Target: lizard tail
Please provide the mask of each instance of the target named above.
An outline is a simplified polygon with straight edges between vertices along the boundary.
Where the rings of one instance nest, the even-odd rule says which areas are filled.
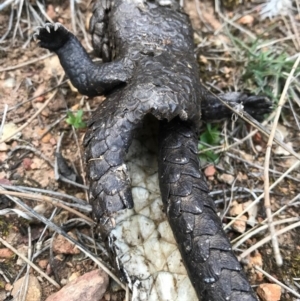
[[[197,293],[199,299],[214,301],[257,301],[255,294],[243,272],[239,263],[231,249],[230,243],[222,227],[222,223],[217,215],[214,203],[209,194],[209,190],[200,168],[198,156],[198,139],[193,126],[178,119],[169,122],[161,121],[160,126],[158,163],[159,167],[159,181],[165,210],[190,278]]]

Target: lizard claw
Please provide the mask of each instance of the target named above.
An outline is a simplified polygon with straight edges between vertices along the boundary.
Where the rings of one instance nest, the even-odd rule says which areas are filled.
[[[52,27],[52,24],[51,23],[47,24],[49,23],[45,24],[44,28],[46,29],[49,34],[50,32],[50,27]]]
[[[56,22],[54,25],[54,31],[57,31],[58,29],[61,25],[61,24]]]
[[[37,26],[35,29],[34,35],[39,35],[40,34],[40,30],[44,27],[40,26]]]
[[[35,40],[39,40],[39,46],[43,48],[45,48],[52,51],[56,51],[58,49],[69,39],[70,33],[62,24],[58,23],[46,23],[42,26],[37,27],[33,35],[33,39]]]
[[[32,36],[32,38],[35,40],[33,41],[37,41],[39,33],[39,31],[35,32]]]

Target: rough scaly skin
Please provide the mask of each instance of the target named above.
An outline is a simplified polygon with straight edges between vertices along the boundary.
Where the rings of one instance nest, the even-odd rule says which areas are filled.
[[[197,152],[198,140],[192,125],[176,118],[170,122],[161,122],[159,134],[159,152],[158,159],[160,188],[165,209],[173,232],[186,266],[187,271],[198,296],[202,300],[244,300],[257,300],[235,256],[232,252],[230,243],[226,236],[216,212],[213,200],[208,194],[209,191],[203,175],[200,169]]]
[[[256,300],[255,295],[245,277],[231,249],[215,210],[204,178],[200,171],[197,153],[197,136],[200,123],[202,106],[202,115],[205,120],[226,118],[231,115],[230,111],[224,106],[200,84],[198,70],[193,51],[192,30],[187,16],[178,10],[175,1],[173,7],[163,7],[152,1],[124,0],[107,1],[103,0],[96,3],[91,24],[94,46],[106,63],[97,65],[92,62],[75,36],[60,25],[47,24],[34,35],[40,40],[40,46],[56,52],[68,76],[81,93],[90,96],[105,94],[106,100],[99,107],[91,119],[84,141],[90,186],[90,197],[94,216],[100,223],[103,235],[108,235],[113,227],[113,213],[125,208],[133,208],[133,203],[130,188],[130,181],[124,160],[126,152],[136,132],[142,125],[144,117],[148,114],[153,114],[160,121],[159,150],[159,163],[160,185],[163,200],[168,217],[190,277],[200,299],[241,301]],[[246,111],[260,118],[271,107],[264,97],[250,96],[238,93],[219,95],[233,105],[242,100]]]

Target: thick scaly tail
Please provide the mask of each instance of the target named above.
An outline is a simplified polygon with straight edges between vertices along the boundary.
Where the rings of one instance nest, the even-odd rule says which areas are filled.
[[[202,300],[209,301],[258,301],[235,256],[231,249],[231,245],[222,228],[222,224],[216,212],[213,200],[209,195],[208,187],[201,171],[197,151],[198,140],[194,128],[185,122],[176,119],[170,122],[161,122],[160,127],[158,164],[159,168],[159,179],[162,198],[167,215],[185,265],[198,296]]]

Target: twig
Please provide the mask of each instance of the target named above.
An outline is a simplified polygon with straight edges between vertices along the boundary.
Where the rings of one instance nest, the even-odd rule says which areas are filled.
[[[0,11],[4,9],[5,7],[9,5],[16,0],[6,0],[4,3],[0,4]]]
[[[46,18],[48,22],[53,23],[55,22],[49,17],[49,16],[46,12],[42,4],[38,1],[36,1],[36,3],[41,13],[45,18],[45,20]]]
[[[300,298],[300,294],[299,294],[292,289],[281,282],[279,281],[268,273],[259,267],[260,266],[254,265],[254,268],[268,278],[268,279],[277,284],[298,298]]]
[[[17,31],[18,30],[21,16],[23,4],[24,4],[24,0],[19,0],[18,3],[19,1],[19,6],[17,16],[17,20],[15,26],[14,32],[13,34],[12,41],[14,42]],[[20,31],[21,37],[23,36],[22,31]]]
[[[54,165],[49,158],[45,156],[42,152],[35,148],[36,147],[25,145],[18,145],[8,153],[7,157],[10,158],[14,152],[15,152],[21,149],[27,150],[33,153],[41,158],[46,162],[52,167],[54,167]]]
[[[14,15],[14,9],[11,9],[10,17],[6,32],[3,35],[0,40],[0,43],[2,43],[8,35],[9,33],[12,28],[12,24]],[[1,7],[0,10],[1,12]]]
[[[48,99],[28,120],[28,121],[16,130],[10,135],[4,139],[0,140],[0,143],[4,142],[8,140],[14,136],[19,132],[20,132],[30,124],[43,110],[47,107],[50,102],[54,97],[56,94],[58,90],[57,88]],[[64,74],[62,74],[59,81],[61,82],[64,76]]]
[[[253,228],[246,233],[242,233],[244,234],[242,238],[237,238],[236,240],[238,239],[237,243],[235,243],[232,247],[233,250],[235,250],[242,244],[247,240],[249,239],[260,232],[266,230],[268,227],[268,225],[263,225],[266,220],[261,223],[261,224],[256,226],[256,228]],[[275,220],[274,225],[279,225],[285,223],[290,223],[299,221],[300,218],[296,217],[291,218],[286,219],[282,220],[276,221]],[[230,242],[233,243],[233,241]]]
[[[259,241],[246,250],[241,254],[238,257],[239,261],[240,260],[248,256],[249,255],[258,248],[260,247],[271,240],[271,236],[270,235]],[[277,236],[281,235],[295,228],[300,227],[300,221],[296,223],[295,223],[284,228],[274,233]]]
[[[18,69],[28,65],[33,64],[37,62],[45,59],[55,54],[52,53],[49,53],[45,55],[40,57],[23,63],[13,66],[1,69],[0,68],[0,73],[5,71],[9,71]]]
[[[50,203],[55,206],[58,207],[62,208],[81,218],[82,218],[92,225],[94,224],[94,221],[78,211],[63,204],[52,198],[45,196],[34,194],[25,193],[8,191],[6,190],[0,190],[0,195],[7,195],[14,196],[31,200],[34,200],[42,202],[46,202]]]
[[[6,118],[7,110],[8,110],[8,106],[6,103],[4,106],[4,110],[2,119],[0,129],[0,139],[2,136],[3,130]]]
[[[252,40],[256,40],[257,39],[255,35],[251,32],[247,30],[241,26],[237,24],[234,22],[237,17],[235,19],[231,20],[227,18],[227,17],[222,14],[220,7],[220,1],[215,1],[215,8],[216,12],[225,22],[226,23],[230,24],[232,27],[236,28],[242,32],[248,35]],[[217,30],[216,30],[214,34],[216,35],[221,31],[224,26],[224,24],[222,27]]]
[[[74,135],[77,147],[77,152],[79,157],[80,169],[80,173],[83,180],[85,187],[86,185],[86,179],[84,175],[85,175],[84,170],[84,165],[82,156],[81,152],[81,148],[79,143],[77,133],[73,125],[72,127],[73,135]],[[86,192],[86,197],[88,200],[88,193],[86,189],[85,194]],[[84,98],[83,96],[82,101]]]
[[[300,161],[297,161],[283,174],[270,186],[269,190],[270,190],[277,186],[278,183],[280,183],[284,177],[295,169],[300,165]],[[243,215],[250,209],[255,205],[264,197],[264,193],[263,193],[255,200],[241,212],[236,218],[240,218]],[[224,228],[224,230],[230,227],[234,222],[234,220],[233,220],[227,224]]]
[[[69,184],[76,186],[85,190],[86,192],[89,188],[89,187],[76,182],[72,181],[69,179],[60,174],[58,168],[58,161],[57,156],[55,156],[54,171],[55,175],[55,179],[56,181],[60,180]],[[63,131],[58,140],[56,148],[56,153],[58,153],[60,152],[61,142],[64,135],[64,133]],[[79,149],[79,146],[78,142],[77,140],[77,145]]]
[[[66,83],[69,80],[64,80],[66,81],[62,81],[60,84],[50,88],[41,93],[30,98],[13,106],[8,109],[8,112],[13,111],[25,104],[35,99],[52,91]],[[23,118],[21,118],[21,120],[26,119],[25,117]],[[0,111],[0,117],[2,113]],[[13,122],[17,123],[16,121]],[[18,121],[20,120],[19,118]]]
[[[32,243],[31,228],[32,227],[28,226],[28,248],[27,255],[28,261],[32,262]],[[27,268],[25,281],[25,285],[22,296],[22,301],[25,301],[27,294],[29,282],[29,279],[30,265],[27,265]]]
[[[257,129],[263,134],[268,137],[270,136],[270,135],[269,131],[265,128],[250,115],[245,111],[241,112],[230,106],[226,101],[222,100],[219,96],[208,90],[208,91],[213,95],[220,100],[219,101],[236,114],[242,119]],[[278,144],[284,149],[292,155],[299,160],[300,160],[300,155],[290,148],[284,143],[280,140],[275,137],[274,136],[274,141]]]
[[[70,199],[76,203],[79,204],[83,205],[86,207],[90,207],[90,206],[87,202],[83,200],[68,194],[60,193],[62,192],[53,191],[45,189],[28,187],[24,186],[17,186],[7,185],[1,184],[2,187],[7,189],[10,190],[21,191],[19,192],[28,191],[39,192],[41,193],[48,194],[64,198]],[[84,210],[88,212],[90,211],[88,210]]]
[[[78,187],[85,190],[86,192],[89,188],[89,187],[85,185],[83,185],[79,183],[72,181],[61,175],[59,175],[59,180],[60,180],[71,185]]]
[[[231,186],[231,194],[230,199],[227,205],[224,210],[224,214],[223,212],[221,219],[222,221],[226,215],[228,211],[231,206],[233,200],[234,194],[234,188],[236,187],[234,187],[237,180],[237,177],[236,177],[233,182]],[[225,204],[224,205],[225,207]]]
[[[256,228],[252,228],[235,239],[231,241],[232,245],[235,241],[237,241],[233,246],[233,248],[237,248],[239,246],[245,241],[253,236],[255,234],[252,232],[256,232]],[[280,212],[284,210],[289,206],[290,206],[300,198],[300,194],[299,194],[291,200],[285,205],[281,207],[275,212],[273,213],[273,217],[277,215],[279,215]],[[264,225],[267,221],[267,219],[264,219],[260,224],[260,225]],[[255,226],[258,227],[259,225]],[[276,221],[275,223],[277,223]],[[257,232],[259,232],[258,230]]]
[[[46,279],[57,288],[60,289],[60,285],[56,282],[50,277],[46,274],[37,266],[29,260],[22,254],[16,249],[7,242],[0,236],[0,241],[4,246],[8,248],[12,251],[25,262],[29,265]]]
[[[294,109],[293,104],[289,96],[288,95],[288,100],[290,105],[291,111],[293,115],[293,116],[298,128],[298,131],[300,131],[300,124],[296,113]]]
[[[10,197],[15,203],[24,209],[28,211],[37,219],[46,224],[59,234],[63,236],[69,241],[75,245],[86,255],[91,259],[115,281],[116,281],[125,291],[126,287],[119,279],[119,278],[110,271],[103,262],[102,262],[84,246],[77,241],[72,237],[70,236],[64,231],[55,224],[33,210],[27,205],[17,198],[11,197]],[[0,241],[1,242],[2,238]]]
[[[254,167],[263,171],[264,167],[257,164],[253,163],[248,160],[248,161],[229,152],[226,152],[226,156],[230,157],[236,160],[246,163],[246,164]],[[273,169],[268,168],[270,169],[268,170],[274,174],[282,175],[283,173]],[[294,181],[299,182],[300,182],[300,179],[298,179],[294,177],[287,175],[286,174],[286,178],[288,178]],[[237,149],[233,149],[233,151],[240,153],[241,151]]]
[[[276,114],[274,119],[272,128],[267,145],[266,152],[264,167],[264,204],[268,221],[269,229],[272,239],[273,250],[276,262],[279,267],[284,263],[280,254],[279,246],[277,238],[275,235],[275,229],[273,223],[271,208],[270,197],[269,190],[270,192],[269,169],[269,165],[271,153],[272,146],[277,126],[281,112],[283,106],[285,102],[285,98],[292,79],[295,71],[300,61],[300,55],[299,55],[293,66],[289,75],[287,79],[276,110]]]

